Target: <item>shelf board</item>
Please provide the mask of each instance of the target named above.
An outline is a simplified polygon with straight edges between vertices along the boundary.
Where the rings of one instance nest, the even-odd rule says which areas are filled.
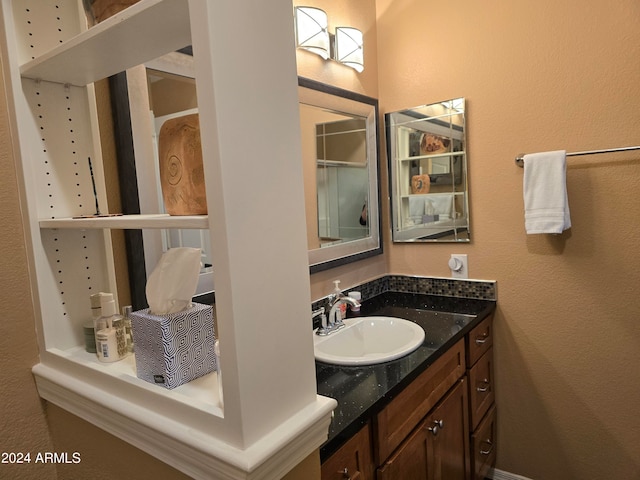
[[[83,86],[118,73],[191,44],[191,39],[188,0],[143,0],[61,44],[45,54],[22,65],[20,71],[23,77],[79,86]]]
[[[205,229],[209,228],[208,219],[208,215],[186,216],[173,216],[166,214],[155,214],[151,215],[127,215],[108,217],[86,218],[73,218],[41,219],[39,223],[40,229],[158,229],[169,228],[192,229]]]
[[[399,196],[403,199],[407,198],[424,197],[437,196],[448,195],[452,195],[457,196],[462,195],[466,192],[437,192],[422,194],[406,194]]]
[[[218,394],[218,373],[215,371],[172,389],[168,389],[154,385],[138,378],[136,372],[135,356],[132,354],[119,361],[112,363],[103,363],[98,360],[95,354],[87,353],[83,347],[75,347],[67,350],[49,349],[51,353],[90,370],[115,378],[122,379],[134,389],[140,389],[139,395],[143,395],[142,391],[148,392],[144,395],[164,397],[170,399],[177,404],[183,404],[189,408],[217,416],[223,418],[223,412]]]
[[[404,157],[398,158],[398,161],[402,162],[411,161],[415,161],[425,159],[430,159],[447,157],[454,156],[464,155],[466,151],[457,151],[455,152],[448,152],[437,154],[422,155],[418,156]]]

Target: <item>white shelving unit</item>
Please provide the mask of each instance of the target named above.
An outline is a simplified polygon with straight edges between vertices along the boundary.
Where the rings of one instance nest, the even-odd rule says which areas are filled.
[[[1,0],[2,47],[11,121],[23,204],[40,354],[40,362],[33,370],[40,395],[196,478],[271,478],[280,477],[324,442],[335,401],[316,395],[310,327],[309,313],[308,270],[303,208],[292,208],[286,193],[302,196],[301,167],[296,166],[297,89],[293,45],[289,37],[290,1],[282,0],[254,5],[254,13],[265,17],[265,27],[240,43],[230,41],[235,34],[225,28],[244,15],[240,3],[221,7],[202,0],[144,0],[88,30],[81,0]],[[103,364],[84,350],[82,324],[90,318],[89,294],[116,290],[115,270],[109,229],[209,229],[213,245],[218,245],[216,303],[223,355],[225,408],[219,403],[216,373],[170,391],[136,378],[133,358],[114,364]],[[171,217],[156,212],[99,218],[72,218],[95,213],[95,199],[87,158],[92,161],[100,210],[108,212],[93,82],[191,44],[201,49],[197,70],[201,118],[206,159],[205,171],[209,216]],[[253,192],[272,202],[273,210],[265,209],[252,218],[255,208],[233,197],[248,175],[237,167],[231,135],[219,130],[235,130],[245,120],[236,118],[234,112],[252,108],[276,111],[281,115],[261,145],[281,136],[283,124],[292,130],[282,142],[292,147],[273,165],[274,178],[282,178],[281,185],[260,184]],[[234,83],[234,71],[236,54],[263,73],[272,71],[250,87],[255,97],[248,98]],[[246,248],[245,218],[262,231],[276,227],[282,233],[260,241],[270,256]],[[277,46],[268,69],[264,53],[254,52],[257,39],[269,36]],[[282,343],[282,331],[287,333],[288,348],[261,349],[263,343]],[[233,291],[254,291],[254,303],[242,301]],[[266,177],[259,164],[251,169],[259,179]],[[289,82],[290,90],[268,89]],[[267,274],[277,280],[264,289]],[[213,121],[218,113],[226,122],[222,126]],[[226,44],[225,51],[214,50],[212,45]],[[278,218],[285,205],[290,217]],[[263,381],[277,371],[269,386]],[[215,96],[237,102],[214,101]]]

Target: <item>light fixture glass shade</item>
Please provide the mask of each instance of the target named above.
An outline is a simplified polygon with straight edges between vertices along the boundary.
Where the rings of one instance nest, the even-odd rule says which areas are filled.
[[[303,48],[321,56],[325,60],[329,58],[330,46],[330,40],[328,30],[328,24],[327,15],[323,10],[312,7],[295,7],[296,44],[299,48]]]
[[[336,60],[354,69],[359,72],[362,72],[364,68],[363,41],[363,35],[361,31],[357,29],[349,27],[337,27],[335,35],[335,60]]]

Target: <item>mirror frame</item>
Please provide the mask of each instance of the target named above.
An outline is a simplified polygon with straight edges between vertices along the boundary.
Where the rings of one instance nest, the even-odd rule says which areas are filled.
[[[377,99],[303,77],[298,77],[299,92],[301,103],[305,96],[312,97],[305,103],[322,108],[334,109],[339,108],[341,113],[348,115],[356,115],[354,104],[358,104],[358,110],[363,108],[369,111],[366,118],[367,128],[367,161],[369,176],[369,201],[368,216],[370,228],[369,236],[359,239],[316,249],[309,250],[310,274],[326,270],[374,256],[383,254],[381,216],[381,205],[379,125],[379,112]],[[353,105],[350,112],[349,105]]]
[[[121,72],[108,78],[113,123],[113,127],[121,202],[121,209],[123,214],[141,214],[135,159],[134,143],[131,122],[131,113],[126,72]],[[142,231],[128,229],[123,231],[124,236],[131,302],[134,311],[148,307],[146,296],[146,285],[147,279]]]

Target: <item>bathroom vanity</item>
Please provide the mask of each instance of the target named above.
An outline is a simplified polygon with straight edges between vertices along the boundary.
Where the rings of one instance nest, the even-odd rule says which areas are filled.
[[[362,303],[360,316],[380,315],[400,317],[416,322],[425,330],[425,341],[418,349],[406,356],[390,362],[360,367],[330,365],[318,362],[316,366],[319,394],[335,398],[338,402],[330,428],[328,441],[321,447],[322,479],[378,479],[437,478],[448,479],[483,478],[495,461],[495,418],[492,354],[492,324],[495,302],[491,301],[406,293],[386,292]]]

